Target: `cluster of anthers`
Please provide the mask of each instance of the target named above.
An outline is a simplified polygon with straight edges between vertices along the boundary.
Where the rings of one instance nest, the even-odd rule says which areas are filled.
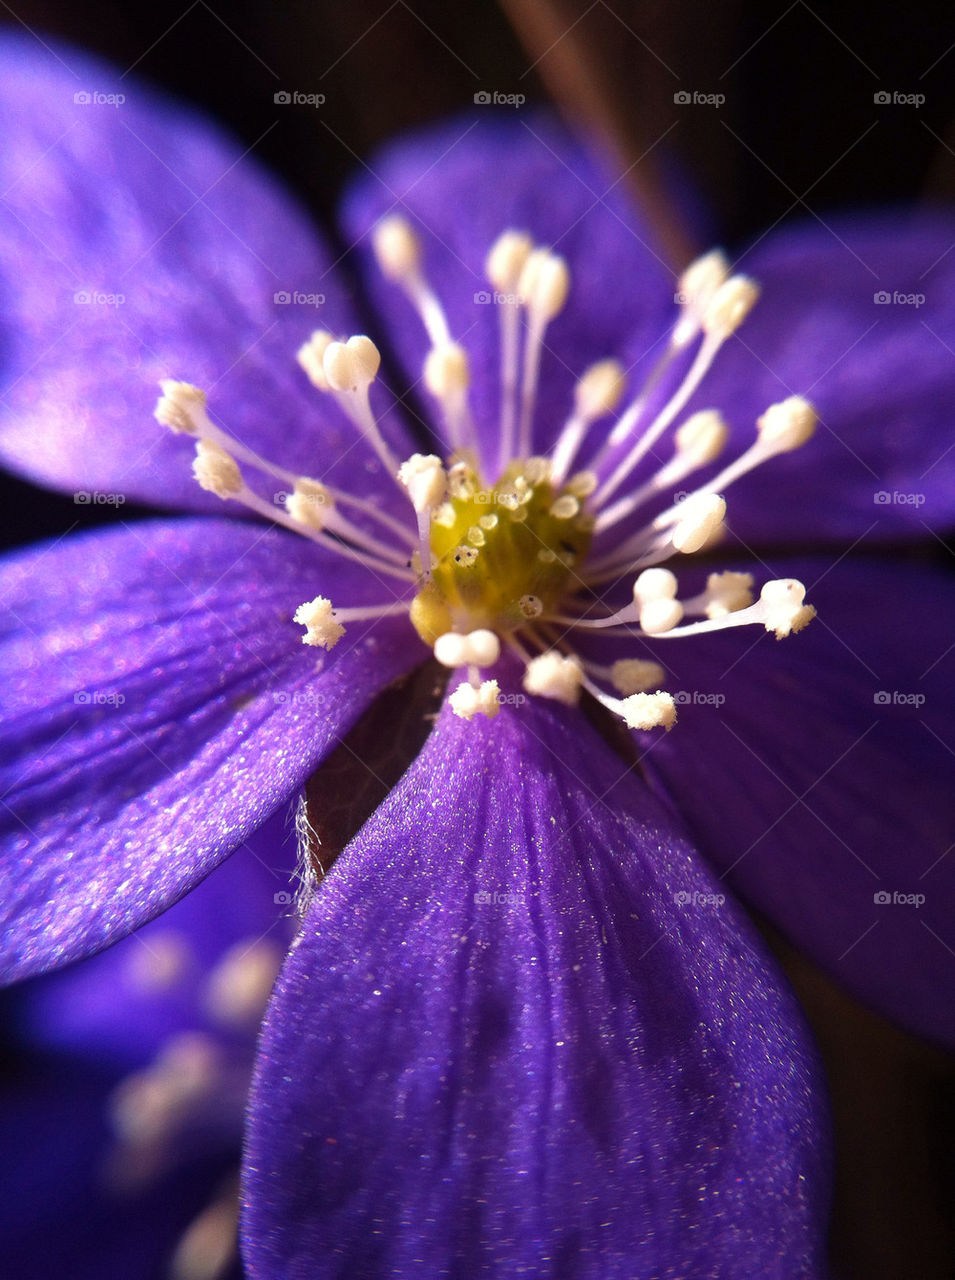
[[[404,613],[441,664],[468,673],[449,698],[454,712],[465,719],[498,714],[501,695],[497,680],[488,677],[506,645],[524,664],[523,687],[527,693],[574,705],[584,689],[634,729],[671,728],[677,715],[659,664],[638,657],[600,665],[573,652],[573,633],[661,638],[693,636],[727,627],[759,623],[780,638],[803,628],[815,614],[799,581],[769,580],[754,601],[749,573],[710,573],[703,593],[680,600],[676,575],[661,563],[714,545],[722,537],[728,485],[770,457],[800,447],[813,434],[817,414],[797,395],[769,407],[759,419],[752,444],[703,486],[679,492],[692,474],[716,461],[728,438],[727,424],[715,409],[682,415],[721,347],[749,314],[759,295],[755,282],[731,272],[718,250],[693,261],[679,280],[679,312],[664,351],[647,382],[589,453],[586,469],[572,469],[592,427],[616,411],[625,393],[625,369],[612,358],[587,368],[576,384],[573,408],[548,457],[532,455],[532,425],[545,329],[565,305],[571,278],[565,261],[517,231],[505,231],[491,248],[485,267],[501,320],[501,403],[497,458],[482,457],[469,406],[469,363],[424,272],[419,238],[406,220],[393,215],[376,226],[373,245],[380,268],[409,297],[431,341],[422,381],[439,408],[449,460],[417,453],[402,462],[389,448],[370,405],[370,388],[379,370],[380,353],[367,335],[339,340],[327,331],[315,332],[298,352],[299,363],[316,388],[335,399],[365,438],[414,509],[413,529],[373,502],[265,461],[209,419],[204,392],[184,382],[164,381],[156,415],[161,424],[197,438],[194,474],[200,485],[373,570],[377,577],[403,582],[393,601],[376,607],[337,608],[323,595],[299,606],[293,619],[306,628],[303,643],[331,650],[350,623]],[[239,462],[283,484],[284,507],[269,502],[247,486]],[[650,416],[651,395],[673,364],[685,355],[686,373],[665,403]],[[649,478],[633,479],[652,449],[675,423],[674,448]],[[634,574],[632,601],[619,610],[604,603],[600,591]],[[661,505],[671,503],[636,528],[641,508]]]

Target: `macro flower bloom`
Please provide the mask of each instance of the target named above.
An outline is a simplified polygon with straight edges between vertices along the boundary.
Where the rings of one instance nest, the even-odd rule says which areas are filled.
[[[244,1178],[246,1264],[254,1276],[446,1274],[797,1276],[821,1274],[828,1152],[813,1057],[794,1001],[725,886],[732,884],[852,990],[918,1031],[940,1037],[952,1026],[942,998],[949,958],[945,668],[952,618],[936,572],[906,561],[846,558],[853,542],[909,544],[951,521],[951,459],[939,435],[952,382],[948,220],[842,222],[768,237],[734,277],[711,255],[674,283],[640,219],[609,186],[598,161],[545,120],[455,124],[393,146],[346,199],[342,225],[361,284],[356,286],[278,188],[205,124],[140,88],[109,109],[74,101],[70,74],[16,40],[3,55],[0,254],[9,349],[0,451],[11,468],[90,498],[131,498],[201,514],[134,524],[22,553],[3,568],[5,711],[4,970],[18,977],[102,948],[172,904],[294,796],[384,690],[431,656],[458,673],[425,746],[316,890],[269,1007],[252,1096]],[[394,403],[357,302],[371,302],[378,341],[426,403],[427,440],[410,400]],[[877,312],[876,292],[925,293],[925,311]],[[103,98],[116,97],[108,69],[63,53]],[[694,572],[679,556],[713,554]]]

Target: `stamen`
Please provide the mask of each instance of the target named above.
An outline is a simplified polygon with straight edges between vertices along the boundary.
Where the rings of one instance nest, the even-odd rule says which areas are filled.
[[[596,519],[595,532],[603,532],[667,489],[671,489],[694,471],[715,460],[723,448],[728,437],[729,429],[721,415],[716,410],[704,410],[691,415],[677,430],[675,435],[676,451],[672,459],[644,484],[612,506],[601,512]]]
[[[483,714],[489,719],[495,718],[500,710],[499,696],[501,696],[497,680],[489,680],[481,684],[479,688],[475,688],[472,684],[465,682],[459,685],[449,698],[449,703],[454,714],[470,722],[478,714]]]
[[[662,726],[667,732],[675,725],[677,717],[673,696],[663,691],[634,693],[623,699],[617,699],[605,693],[584,675],[583,684],[602,706],[624,720],[627,727],[633,730],[647,731]]]
[[[326,330],[317,330],[312,333],[310,337],[297,351],[297,361],[315,387],[324,392],[331,392],[331,387],[325,374],[323,361],[326,350],[335,340],[333,334]]]
[[[432,558],[430,532],[433,510],[443,502],[448,489],[448,479],[440,459],[434,455],[414,454],[398,468],[398,480],[407,490],[417,517],[421,571],[426,578],[430,578],[432,571]]]
[[[243,490],[244,484],[239,467],[229,453],[214,441],[201,438],[196,445],[196,455],[192,465],[194,476],[201,488],[223,499],[238,497]]]
[[[300,605],[293,616],[293,621],[306,627],[306,634],[302,638],[302,644],[323,648],[329,650],[334,647],[345,633],[345,627],[335,620],[332,602],[327,598],[319,596],[311,601]]]
[[[806,590],[802,583],[793,579],[770,580],[763,586],[759,601],[752,605],[711,619],[677,628],[667,633],[667,638],[695,635],[731,627],[760,623],[779,640],[800,631],[817,615],[813,606],[803,604]]]
[[[334,646],[345,632],[344,623],[377,619],[385,617],[408,615],[410,605],[408,601],[397,601],[390,604],[338,609],[333,607],[330,600],[320,596],[299,606],[293,616],[293,621],[307,627],[307,634],[301,639],[304,644],[330,649]]]
[[[282,962],[281,950],[265,939],[245,939],[228,950],[213,970],[208,980],[205,1005],[218,1021],[242,1027],[260,1022]]]
[[[556,700],[570,706],[576,705],[579,701],[584,674],[581,664],[575,657],[566,657],[553,649],[530,660],[526,668],[522,683],[526,692]]]
[[[575,411],[563,428],[553,452],[551,468],[553,482],[558,485],[564,480],[590,425],[601,416],[613,412],[622,397],[626,381],[625,371],[618,360],[608,359],[592,365],[579,380],[575,389]]]
[[[433,348],[427,356],[424,367],[424,381],[428,390],[438,401],[441,406],[447,428],[448,439],[452,449],[458,449],[474,439],[474,429],[468,405],[467,396],[470,383],[470,375],[468,359],[463,347],[456,343],[447,343],[442,346]]]
[[[532,425],[543,337],[548,324],[562,310],[569,291],[570,276],[566,261],[545,249],[536,249],[526,259],[518,283],[518,292],[527,311],[528,323],[525,345],[521,394],[521,411],[517,452],[520,457],[526,457],[532,452]]]
[[[452,669],[464,666],[483,668],[493,666],[500,658],[500,642],[498,636],[490,630],[481,628],[468,633],[448,632],[438,637],[433,646],[435,658],[442,665]]]
[[[758,299],[758,287],[745,277],[731,277],[720,286],[708,304],[703,319],[704,339],[690,369],[680,386],[601,488],[595,500],[597,505],[603,505],[620,486],[686,405],[712,364],[721,346],[742,323]],[[634,426],[642,406],[638,399],[618,426],[629,420],[629,427]]]
[[[369,389],[380,368],[380,353],[371,339],[364,335],[356,335],[343,342],[331,342],[326,346],[322,359],[324,376],[339,403],[373,448],[390,475],[397,476],[397,463],[382,436],[370,404]]]
[[[702,614],[711,619],[723,617],[728,613],[733,612],[749,607],[753,602],[752,590],[753,578],[751,574],[727,571],[710,573],[708,577],[705,592],[684,602],[684,611],[686,615]]]
[[[485,265],[486,276],[495,289],[495,299],[499,308],[500,325],[501,377],[500,453],[496,461],[496,470],[501,472],[514,455],[516,440],[520,320],[521,299],[518,295],[518,282],[526,262],[533,249],[533,243],[529,236],[515,231],[506,231],[497,240],[488,254]]]
[[[450,343],[452,339],[445,313],[437,297],[427,282],[421,268],[421,248],[419,239],[409,222],[399,215],[393,215],[381,221],[375,228],[373,235],[373,248],[380,268],[385,276],[401,286],[419,315],[433,346],[440,347]]]

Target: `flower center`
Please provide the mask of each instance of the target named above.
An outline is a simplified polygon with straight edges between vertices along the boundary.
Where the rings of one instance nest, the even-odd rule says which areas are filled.
[[[512,462],[492,489],[483,488],[477,470],[466,462],[458,462],[449,470],[447,500],[433,511],[430,534],[432,573],[412,602],[410,619],[424,642],[432,647],[440,635],[451,631],[468,632],[482,628],[507,634],[520,630],[531,620],[554,613],[591,543],[593,518],[582,509],[582,500],[595,485],[597,478],[582,472],[565,485],[555,487],[550,478],[550,464],[546,458],[532,457],[524,462]]]
[[[429,338],[422,379],[435,404],[449,462],[418,453],[399,463],[381,432],[369,396],[380,366],[379,350],[364,334],[339,340],[326,330],[314,333],[298,351],[299,364],[317,389],[335,398],[410,503],[414,520],[405,525],[372,500],[293,473],[257,455],[210,419],[202,391],[185,383],[166,382],[155,414],[162,424],[197,438],[194,472],[200,485],[367,567],[379,580],[401,583],[391,600],[373,607],[339,608],[323,595],[298,606],[293,619],[305,628],[304,643],[331,650],[353,622],[403,613],[440,663],[467,673],[449,700],[460,717],[495,716],[500,709],[498,682],[484,674],[497,665],[504,644],[525,664],[523,687],[528,693],[574,704],[584,689],[635,729],[674,726],[675,699],[660,688],[665,673],[657,662],[637,656],[606,663],[581,656],[572,641],[583,635],[657,641],[757,623],[780,638],[803,628],[814,615],[801,583],[790,579],[766,582],[755,602],[749,573],[710,573],[704,591],[682,598],[670,562],[716,544],[724,534],[725,491],[735,480],[777,454],[798,448],[811,437],[817,418],[811,404],[795,395],[765,410],[750,446],[703,485],[689,478],[715,462],[729,439],[729,428],[715,409],[684,413],[722,346],[742,324],[758,298],[758,286],[746,277],[732,276],[721,252],[709,253],[690,265],[677,282],[680,310],[660,358],[646,383],[615,421],[611,419],[624,394],[626,375],[618,360],[602,359],[581,374],[567,419],[545,457],[532,452],[534,414],[546,328],[567,302],[571,274],[565,261],[517,231],[504,231],[488,253],[486,269],[500,320],[500,425],[495,440],[479,439],[469,407],[469,360],[424,272],[421,242],[406,219],[391,216],[378,225],[372,241],[380,269],[405,293]],[[283,505],[277,509],[247,484],[240,462],[283,484]],[[656,393],[682,356],[686,371],[661,407]],[[631,600],[621,606],[612,593],[633,574]],[[578,456],[586,457],[586,470],[572,470]],[[661,443],[672,427],[672,451]]]

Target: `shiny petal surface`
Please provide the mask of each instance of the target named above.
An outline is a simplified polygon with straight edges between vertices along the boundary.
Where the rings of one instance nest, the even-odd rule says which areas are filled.
[[[540,1277],[814,1276],[820,1274],[818,1229],[825,1212],[825,1138],[812,1088],[813,1066],[793,1001],[731,902],[712,898],[716,884],[640,782],[575,713],[534,701],[468,725],[444,712],[420,758],[327,877],[279,980],[262,1043],[247,1155],[245,1257],[253,1277],[520,1275]]]
[[[504,229],[519,229],[568,260],[572,282],[566,306],[547,332],[535,422],[537,447],[550,446],[573,405],[573,384],[590,363],[611,356],[621,357],[635,380],[652,365],[673,313],[673,278],[645,218],[634,209],[611,169],[546,117],[529,114],[514,119],[485,109],[484,114],[461,118],[403,139],[372,159],[346,200],[343,216],[346,235],[357,244],[369,292],[411,380],[417,384],[429,345],[423,328],[401,290],[383,279],[370,252],[370,229],[384,215],[397,212],[410,220],[422,238],[427,276],[447,312],[453,337],[466,346],[471,363],[473,412],[486,457],[497,458],[500,371],[498,311],[483,265],[490,247]]]
[[[224,1002],[215,1002],[213,974],[229,954],[282,958],[293,934],[292,877],[297,859],[297,843],[290,813],[283,807],[245,840],[234,854],[182,899],[123,943],[55,973],[42,975],[17,987],[17,1040],[48,1053],[61,1053],[107,1067],[132,1069],[151,1061],[175,1034],[201,1029],[232,1043],[240,1034],[252,1044],[261,1016],[226,1018]]]
[[[651,644],[640,652],[667,664],[666,685],[680,702],[678,724],[670,734],[647,737],[642,768],[690,827],[699,848],[718,865],[723,882],[739,890],[798,946],[865,1002],[915,1032],[950,1042],[955,1038],[955,939],[951,909],[955,896],[955,794],[952,787],[955,735],[951,696],[955,609],[950,576],[912,566],[844,561],[834,567],[819,561],[774,564],[766,576],[793,575],[806,583],[819,615],[806,631],[781,642],[756,629]],[[635,649],[608,641],[590,651],[607,659]]]
[[[390,600],[389,589],[289,534],[236,522],[186,519],[137,525],[41,547],[7,562],[0,574],[2,701],[2,831],[3,973],[10,979],[98,950],[165,909],[249,836],[289,796],[383,686],[415,662],[419,651],[406,620],[353,625],[333,652],[317,659],[291,618],[297,605],[327,588],[346,590],[350,602]]]
[[[345,286],[331,270],[332,257],[292,198],[248,154],[250,148],[224,135],[182,106],[68,47],[7,35],[0,56],[0,459],[34,480],[65,490],[110,493],[165,506],[212,510],[216,500],[198,490],[189,474],[189,449],[152,419],[160,378],[194,382],[209,392],[211,417],[272,461],[325,480],[343,482],[361,474],[389,502],[397,501],[370,450],[328,397],[313,389],[295,361],[296,350],[316,327],[344,335],[360,331]],[[390,424],[396,449],[406,453],[397,424]]]

